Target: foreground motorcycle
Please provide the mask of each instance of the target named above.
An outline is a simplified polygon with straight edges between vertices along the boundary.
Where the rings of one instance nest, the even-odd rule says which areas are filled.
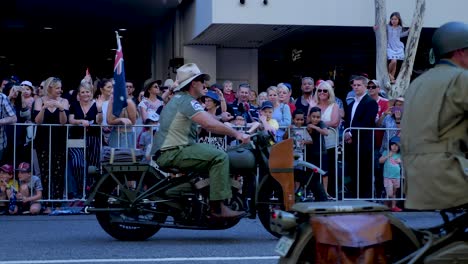
[[[422,263],[426,264],[445,263],[468,263],[468,208],[459,208],[455,210],[440,212],[443,219],[443,224],[426,229],[411,229],[400,220],[390,213],[386,206],[370,202],[360,201],[341,201],[330,203],[307,203],[295,204],[292,209],[293,213],[277,210],[272,214],[271,229],[276,232],[283,234],[276,247],[276,251],[281,257],[279,263]]]
[[[144,240],[152,236],[162,228],[195,229],[206,230],[227,229],[237,224],[241,219],[228,220],[220,222],[210,219],[209,196],[209,178],[207,174],[187,171],[180,171],[174,168],[160,168],[154,164],[137,163],[134,157],[132,162],[111,162],[103,163],[103,174],[98,182],[94,185],[93,190],[86,202],[85,212],[95,213],[98,221],[102,228],[111,236],[120,240]],[[273,209],[289,210],[295,202],[293,166],[293,144],[292,139],[286,140],[273,146],[274,142],[272,135],[261,133],[257,133],[251,136],[251,144],[234,147],[227,151],[230,162],[230,172],[232,183],[232,198],[224,202],[233,210],[246,211],[249,218],[255,219],[257,215],[265,229],[276,237],[281,236],[270,229],[270,216]],[[313,165],[302,161],[302,166],[324,173]]]

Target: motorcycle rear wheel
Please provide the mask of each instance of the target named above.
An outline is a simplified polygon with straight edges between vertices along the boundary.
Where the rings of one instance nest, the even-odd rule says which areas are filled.
[[[269,233],[280,239],[281,235],[271,230],[270,223],[271,214],[273,210],[284,210],[285,208],[283,200],[283,194],[282,189],[280,185],[277,181],[270,177],[265,183],[260,191],[259,191],[257,203],[257,209],[258,217],[263,226]]]
[[[109,176],[96,192],[94,203],[95,208],[100,209],[124,208],[124,211],[107,211],[97,212],[96,215],[98,222],[105,232],[116,239],[124,241],[140,241],[148,239],[160,230],[158,223],[164,223],[167,217],[166,214],[154,213],[155,210],[160,211],[160,208],[154,208],[154,204],[140,202],[132,206],[134,198],[161,180],[161,175],[151,169],[146,172],[128,172],[114,173],[114,177]]]

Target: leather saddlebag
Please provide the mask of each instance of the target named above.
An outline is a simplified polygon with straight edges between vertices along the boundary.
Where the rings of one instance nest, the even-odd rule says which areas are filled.
[[[346,215],[328,216],[312,217],[311,222],[314,235],[316,240],[315,247],[316,256],[315,257],[317,264],[374,264],[387,263],[385,244],[392,239],[391,227],[389,221],[384,215],[360,214],[354,215]]]

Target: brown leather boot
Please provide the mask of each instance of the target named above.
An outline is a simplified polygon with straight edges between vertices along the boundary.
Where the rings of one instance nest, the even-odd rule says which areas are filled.
[[[233,219],[240,218],[246,215],[246,212],[242,211],[235,211],[224,205],[225,204],[221,201],[212,201],[210,202],[211,212],[211,217],[217,219]]]

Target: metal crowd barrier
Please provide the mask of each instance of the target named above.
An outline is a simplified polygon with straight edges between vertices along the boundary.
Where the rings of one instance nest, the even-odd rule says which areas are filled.
[[[351,145],[345,142],[345,135],[341,141],[342,151],[341,161],[342,165],[341,172],[341,200],[369,200],[378,201],[405,200],[404,193],[404,184],[405,184],[402,165],[400,163],[401,170],[400,185],[398,197],[391,198],[384,197],[383,193],[385,192],[383,169],[384,164],[379,164],[378,160],[381,156],[380,149],[376,149],[376,131],[380,131],[387,133],[387,137],[384,135],[382,139],[387,141],[381,143],[383,148],[389,151],[389,145],[391,137],[389,135],[392,130],[394,135],[400,132],[400,128],[348,128],[344,130],[343,135],[352,131],[357,132],[358,137],[351,140],[357,140],[355,152],[347,154],[347,149],[351,147]],[[360,194],[361,181],[363,177],[361,168],[362,162],[368,162],[367,166],[371,167],[370,171],[364,171],[364,173],[371,175],[371,196],[361,197]],[[367,139],[362,139],[360,131],[370,131],[372,134],[370,142],[371,143],[370,154],[370,160],[366,161],[361,161],[361,158],[366,158],[362,152],[364,148],[360,147],[363,146],[362,141]],[[347,166],[353,165],[346,161],[347,155],[356,157],[355,171],[350,171],[345,167]],[[356,185],[356,193],[346,194],[348,187],[354,185]],[[375,188],[378,183],[380,185],[379,188]],[[377,169],[377,166],[381,166],[382,168]],[[379,172],[378,176],[375,172]]]
[[[100,170],[100,164],[92,164],[91,168],[87,161],[90,154],[89,141],[87,144],[88,133],[86,128],[82,126],[72,125],[38,125],[30,123],[26,124],[17,123],[19,124],[9,125],[13,132],[13,141],[9,137],[7,149],[12,149],[11,157],[3,157],[11,160],[10,163],[16,167],[20,162],[26,161],[31,164],[32,168],[32,174],[40,177],[43,184],[47,182],[47,186],[43,186],[47,192],[43,194],[42,202],[67,202],[85,199],[87,192],[89,192],[87,181],[88,170],[92,169]],[[390,200],[375,195],[375,165],[372,161],[372,197],[348,197],[345,195],[346,187],[345,183],[347,175],[344,165],[347,145],[343,140],[339,140],[341,136],[337,130],[329,128],[335,134],[334,161],[334,175],[328,175],[329,179],[334,177],[334,187],[336,197],[345,200]],[[105,126],[91,125],[90,128],[99,128],[99,150],[102,150],[105,145],[104,141],[109,136],[108,128],[116,130],[125,130],[125,133],[120,132],[112,134],[117,137],[118,144],[111,147],[121,148],[134,147],[138,146],[141,132],[146,128],[152,131],[155,127],[150,125],[118,126]],[[25,142],[20,137],[25,136],[19,131],[24,131],[28,126],[32,126],[35,130],[47,127],[50,128],[62,127],[66,134],[66,142],[55,142],[59,139],[53,138],[52,129],[48,129],[47,142],[40,142],[37,138],[24,146],[17,146],[21,142]],[[68,196],[70,192],[75,190],[70,181],[74,180],[75,175],[71,175],[72,171],[70,167],[70,151],[81,149],[84,158],[82,165],[82,177],[83,182],[76,183],[80,188],[73,197]],[[54,197],[53,193],[54,177],[52,171],[54,162],[64,162],[65,168],[62,169],[63,175],[63,190],[60,191],[61,195]],[[235,140],[232,140],[227,137],[218,137],[212,136],[210,132],[207,137],[198,139],[202,142],[215,145],[219,148],[225,150],[229,147],[237,144]],[[49,144],[45,148],[48,148],[47,162],[49,175],[41,175],[41,170],[39,167],[38,149],[43,149],[42,143]],[[64,160],[52,160],[53,146],[60,146],[64,153]],[[82,129],[83,138],[68,138],[70,134],[70,129],[78,130]],[[319,164],[314,164],[323,169],[322,158],[323,149],[322,137],[320,137],[320,147]],[[354,130],[370,130],[374,131],[381,130],[391,131],[396,129],[374,128],[375,129],[361,128],[351,128]],[[372,140],[373,144],[372,153],[372,157],[376,157],[376,151],[374,147],[375,141],[375,133],[372,133]],[[359,191],[359,163],[357,166],[357,173],[358,193]],[[280,129],[288,130],[289,137],[291,135],[291,131],[289,127],[281,127]],[[29,152],[29,158],[27,161],[22,155]],[[304,160],[307,160],[305,149],[303,148]],[[403,193],[397,200],[404,200]],[[18,181],[17,173],[15,170],[14,177]],[[243,131],[245,127],[234,127]],[[360,155],[356,153],[358,163]],[[153,137],[150,137],[150,141],[152,145]],[[404,189],[402,183],[400,190]],[[345,129],[345,134],[350,129]],[[361,139],[358,136],[358,144]],[[0,200],[4,202],[7,200]]]

